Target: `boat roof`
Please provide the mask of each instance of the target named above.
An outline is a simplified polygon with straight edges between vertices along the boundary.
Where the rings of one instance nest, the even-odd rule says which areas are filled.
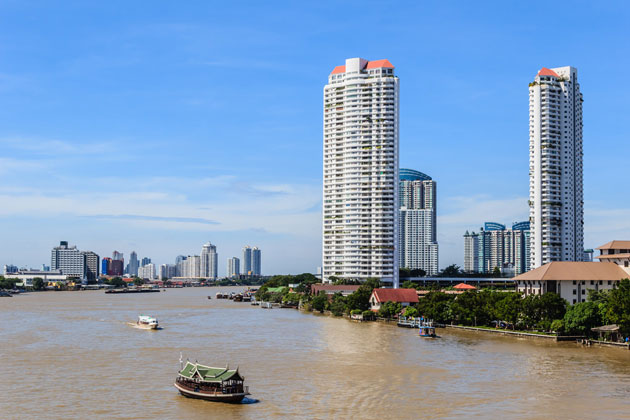
[[[187,361],[183,369],[179,372],[180,376],[190,379],[198,379],[205,382],[220,382],[231,379],[243,379],[238,372],[238,368],[234,370],[231,370],[227,367],[223,368],[211,367]]]

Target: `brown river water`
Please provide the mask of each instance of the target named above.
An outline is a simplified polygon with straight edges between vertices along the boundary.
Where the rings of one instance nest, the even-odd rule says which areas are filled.
[[[630,350],[582,347],[574,343],[555,344],[543,340],[521,339],[474,332],[438,329],[439,339],[418,338],[417,331],[379,323],[355,323],[348,320],[307,314],[291,309],[264,310],[249,304],[214,299],[215,292],[242,288],[185,288],[150,294],[128,295],[106,295],[103,291],[30,293],[0,300],[0,419],[268,419],[291,418],[317,419],[480,418],[509,419],[630,419]],[[231,405],[188,399],[180,395],[172,385],[178,370],[180,353],[194,361],[217,366],[239,367],[252,394],[247,404]],[[156,315],[163,329],[154,331],[136,329],[127,323],[136,321],[138,314]]]

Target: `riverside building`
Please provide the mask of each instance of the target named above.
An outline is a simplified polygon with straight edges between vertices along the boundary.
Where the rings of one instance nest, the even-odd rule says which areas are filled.
[[[201,253],[200,266],[200,277],[216,279],[218,275],[218,256],[216,246],[209,242],[203,245]]]
[[[331,277],[365,280],[371,277],[375,277],[398,288],[398,254],[397,249],[398,217],[399,103],[399,79],[394,73],[394,66],[387,60],[370,61],[360,58],[350,58],[342,65],[333,69],[324,88],[323,155],[323,235],[322,276],[323,282],[329,282]]]
[[[70,247],[67,241],[61,241],[59,246],[52,249],[51,254],[51,271],[59,271],[65,276],[79,278],[83,280],[95,281],[98,277],[99,273],[99,257],[96,253],[89,251],[79,251],[76,246]]]
[[[583,257],[583,186],[582,105],[583,99],[577,79],[577,69],[573,67],[562,67],[552,69],[542,68],[529,86],[530,189],[531,255],[531,267],[536,268],[553,261],[581,261]]]
[[[503,275],[519,275],[530,270],[530,222],[523,222],[513,223],[511,230],[502,224],[487,221],[478,233],[466,231],[464,235],[464,271],[468,273],[479,273],[492,274],[497,267]]]
[[[438,250],[436,226],[436,183],[430,176],[415,170],[401,168],[399,172],[400,179],[399,184],[399,199],[400,203],[399,216],[399,264],[401,268],[416,269],[424,270],[429,276],[438,275]]]
[[[240,262],[239,258],[235,257],[234,257],[227,259],[227,276],[230,277],[236,277],[240,275]]]

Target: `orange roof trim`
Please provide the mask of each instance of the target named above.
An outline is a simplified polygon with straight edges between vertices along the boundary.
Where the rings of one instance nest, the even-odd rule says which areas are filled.
[[[455,286],[454,285],[454,289],[459,290],[474,290],[478,289],[474,286],[464,283],[460,283]]]
[[[341,65],[343,66],[336,66],[332,72],[331,74],[334,74],[345,73],[346,70],[345,65]]]
[[[383,59],[381,60],[369,61],[366,67],[366,69],[387,68],[395,68],[388,59]]]
[[[557,73],[550,69],[543,67],[538,73],[539,76],[548,76],[559,77]]]

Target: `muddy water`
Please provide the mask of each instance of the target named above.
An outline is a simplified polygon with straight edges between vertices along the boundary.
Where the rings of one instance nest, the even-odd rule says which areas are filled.
[[[440,340],[419,339],[416,331],[375,323],[356,324],[346,320],[305,314],[289,309],[264,310],[247,304],[206,298],[220,289],[192,288],[140,295],[106,295],[102,291],[33,293],[0,300],[0,419],[56,419],[79,418],[125,419],[207,419],[344,418],[365,419],[388,418],[495,418],[499,419],[630,418],[630,350],[590,348],[469,332],[439,330]],[[239,367],[253,396],[249,404],[229,405],[193,400],[180,396],[172,385],[178,369],[180,352],[191,359],[217,366]],[[129,325],[141,313],[157,316],[163,329],[155,331],[137,329]]]

